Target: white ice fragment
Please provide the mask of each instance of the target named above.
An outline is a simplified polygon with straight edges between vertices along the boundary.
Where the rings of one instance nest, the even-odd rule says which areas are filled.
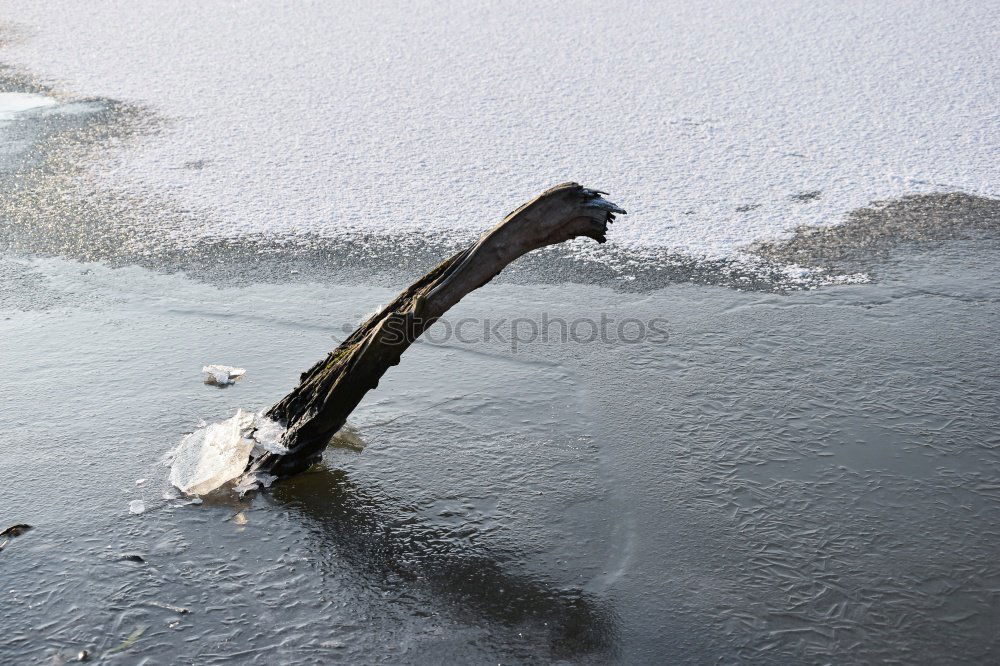
[[[188,495],[199,495],[207,493],[236,478],[242,474],[252,456],[256,457],[267,453],[284,454],[289,451],[281,442],[286,429],[261,413],[238,410],[233,417],[225,421],[204,427],[185,437],[174,452],[170,478],[172,484]],[[236,489],[241,495],[260,487],[269,487],[277,477],[266,474],[246,475],[239,480]]]
[[[219,386],[227,386],[232,384],[247,372],[244,368],[235,367],[216,364],[212,364],[203,367],[202,372],[206,373],[204,383]]]
[[[135,481],[135,486],[140,486],[146,483],[147,479],[145,478],[140,478]]]
[[[140,514],[144,513],[146,509],[145,504],[143,500],[134,500],[129,503],[129,512],[132,514]]]
[[[235,489],[241,497],[247,493],[259,489],[260,487],[269,488],[278,477],[270,474],[259,472],[244,475],[240,480]]]
[[[253,455],[258,456],[266,452],[277,454],[285,454],[289,451],[281,442],[286,429],[275,421],[267,417],[264,413],[260,412],[254,415],[252,437],[255,443]]]
[[[242,497],[247,493],[258,489],[260,484],[253,473],[242,477],[233,489]]]
[[[247,464],[254,442],[243,434],[254,415],[238,409],[236,416],[221,422],[212,424],[186,436],[176,450],[170,476],[171,483],[183,492],[190,495],[199,495],[207,493],[242,474]]]
[[[247,437],[255,422],[256,414],[253,412],[248,412],[240,409],[237,414],[237,421],[239,429],[243,437]]]

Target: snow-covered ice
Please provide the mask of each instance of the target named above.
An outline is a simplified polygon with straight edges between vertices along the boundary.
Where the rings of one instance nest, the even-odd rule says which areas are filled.
[[[134,500],[129,503],[129,513],[137,515],[145,512],[146,508],[145,504],[143,500]]]
[[[4,18],[24,27],[26,37],[4,45],[0,57],[75,97],[101,95],[140,104],[168,120],[156,132],[113,152],[94,172],[103,182],[195,212],[189,229],[151,229],[150,242],[160,233],[188,239],[256,234],[297,237],[417,230],[456,238],[473,235],[543,188],[568,178],[606,189],[631,215],[611,230],[608,241],[634,249],[665,248],[697,256],[729,257],[754,240],[781,236],[800,224],[837,224],[845,212],[879,199],[947,189],[1000,196],[997,21],[996,4],[974,0],[950,2],[826,2],[734,3],[726,1],[637,3],[622,0],[511,5],[503,2],[343,3],[206,3],[193,0],[122,5],[114,0],[8,0]]]

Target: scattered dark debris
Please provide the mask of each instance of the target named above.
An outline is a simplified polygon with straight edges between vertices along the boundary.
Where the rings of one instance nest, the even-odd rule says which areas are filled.
[[[755,209],[760,208],[761,204],[742,204],[744,205],[737,206],[735,210],[738,212],[747,212]]]
[[[127,552],[123,553],[118,553],[111,556],[112,561],[121,562],[126,561],[140,563],[145,563],[144,558],[140,554],[131,552]]]
[[[818,190],[814,190],[810,191],[807,191],[796,194],[790,195],[790,199],[800,202],[804,202],[813,201],[820,198],[822,194],[822,192]]]

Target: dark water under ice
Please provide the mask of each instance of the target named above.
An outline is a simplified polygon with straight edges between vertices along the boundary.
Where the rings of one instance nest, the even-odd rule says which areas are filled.
[[[330,451],[321,467],[249,502],[222,492],[195,506],[162,499],[167,471],[158,459],[200,420],[224,419],[239,407],[262,408],[281,396],[305,367],[335,344],[332,334],[393,295],[389,289],[312,284],[217,287],[179,275],[58,260],[3,259],[0,303],[3,518],[36,526],[0,551],[2,662],[46,661],[86,649],[111,663],[257,661],[433,663],[542,661],[646,663],[676,661],[983,663],[999,654],[995,629],[1000,613],[1000,459],[997,244],[983,239],[903,251],[883,267],[880,282],[779,295],[689,284],[634,295],[581,285],[490,285],[461,303],[453,318],[539,316],[665,319],[670,338],[636,344],[529,342],[513,354],[505,341],[417,345],[364,402],[352,421],[368,445],[364,452]],[[225,390],[201,384],[198,370],[205,361],[247,366],[248,378]],[[128,514],[133,499],[145,499],[147,513]],[[125,650],[110,653],[140,628],[144,631]],[[122,553],[139,553],[146,562],[119,561]]]

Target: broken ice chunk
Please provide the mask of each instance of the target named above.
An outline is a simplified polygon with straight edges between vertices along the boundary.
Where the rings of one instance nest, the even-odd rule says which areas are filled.
[[[235,486],[234,489],[242,498],[247,493],[258,489],[259,485],[255,476],[255,475],[244,475]]]
[[[276,476],[260,472],[248,474],[243,476],[235,487],[236,492],[242,497],[247,493],[258,489],[262,487],[267,489],[278,478]]]
[[[280,424],[268,418],[264,414],[238,410],[235,416],[225,421],[200,428],[183,439],[174,452],[170,478],[172,484],[188,495],[199,495],[207,493],[240,476],[248,465],[251,456],[258,457],[266,453],[285,454],[289,450],[281,443],[285,430]],[[276,477],[261,474],[246,476],[240,479],[236,490],[242,494],[262,486],[268,488]]]
[[[231,385],[247,372],[244,368],[213,364],[202,367],[202,372],[206,373],[205,383],[222,387]]]
[[[366,444],[361,437],[359,433],[354,427],[349,424],[345,424],[341,429],[337,431],[330,441],[329,445],[337,448],[344,448],[360,452],[365,448]]]
[[[186,436],[176,450],[170,473],[170,482],[183,492],[190,495],[199,495],[207,493],[242,474],[247,464],[254,442],[243,435],[253,414],[239,409],[235,416],[222,422],[212,424]]]
[[[276,454],[287,454],[288,450],[281,441],[286,430],[281,424],[267,417],[264,413],[260,412],[254,415],[252,437],[255,443],[252,455],[258,457],[266,452]]]
[[[140,500],[134,500],[129,503],[129,512],[132,514],[140,514],[144,513],[146,509],[144,501]]]
[[[237,414],[237,421],[240,431],[244,437],[248,437],[248,433],[252,428],[255,422],[256,414],[253,412],[248,412],[240,409]]]

